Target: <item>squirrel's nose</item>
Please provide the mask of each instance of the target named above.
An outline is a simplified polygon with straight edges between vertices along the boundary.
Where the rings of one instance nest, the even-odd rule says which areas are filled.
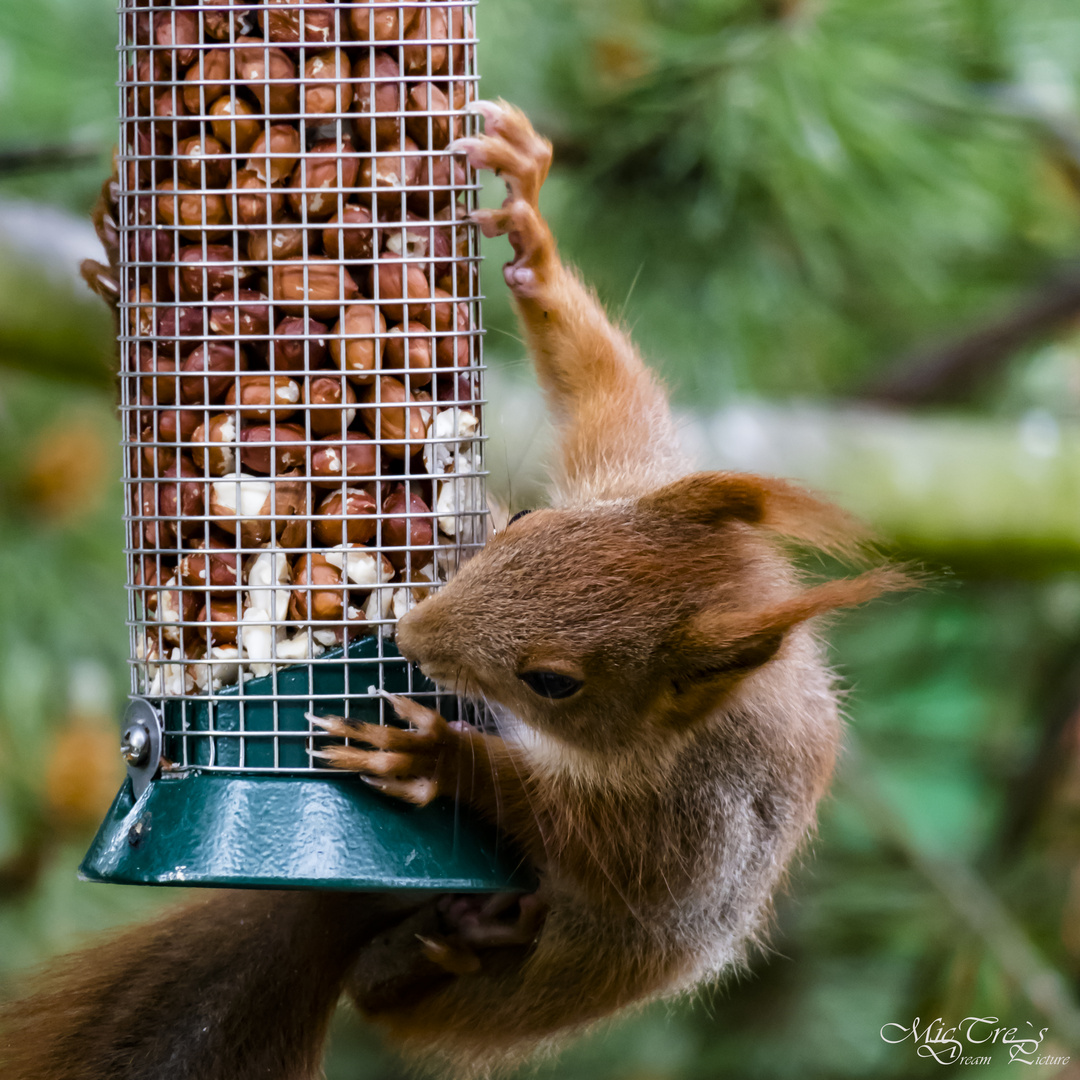
[[[416,609],[407,612],[398,620],[395,633],[395,642],[399,652],[408,661],[415,664],[419,662],[415,649],[415,639],[411,638],[411,627]]]

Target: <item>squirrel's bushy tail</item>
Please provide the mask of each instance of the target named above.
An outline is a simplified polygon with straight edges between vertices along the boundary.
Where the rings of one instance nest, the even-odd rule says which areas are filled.
[[[216,893],[87,950],[59,960],[35,979],[28,996],[0,1006],[0,1076],[7,1080],[313,1080],[320,1075],[324,1040],[350,965],[369,937],[409,910],[390,897],[338,893],[253,891]]]

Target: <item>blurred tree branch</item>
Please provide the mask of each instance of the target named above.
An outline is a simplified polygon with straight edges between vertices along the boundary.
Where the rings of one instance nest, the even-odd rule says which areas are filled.
[[[1000,372],[1021,347],[1051,333],[1080,315],[1080,267],[1073,267],[1059,273],[1022,300],[1004,316],[996,317],[956,338],[911,355],[897,363],[885,375],[874,380],[859,396],[871,402],[894,406],[910,406],[950,403],[964,400],[980,385]]]
[[[846,766],[839,779],[862,810],[868,827],[880,841],[893,847],[942,897],[956,920],[976,935],[1025,997],[1053,1026],[1054,1036],[1072,1046],[1080,1046],[1080,1010],[1064,976],[1043,957],[1022,926],[983,877],[963,861],[926,851],[884,796],[876,780],[874,764],[863,751],[856,736],[849,730],[846,736]]]
[[[81,295],[76,284],[47,273],[22,258],[0,249],[0,368],[10,368],[112,391],[115,384],[116,363],[112,321],[105,306],[87,290]]]
[[[870,401],[891,406],[909,406],[950,403],[964,399],[981,384],[997,375],[1021,347],[1050,334],[1080,315],[1080,266],[1066,266],[1023,298],[1009,312],[968,330],[960,336],[905,357],[882,376],[874,379],[861,396]],[[1001,115],[1025,122],[1042,145],[1044,154],[1076,198],[1080,201],[1080,135],[1076,118],[1049,113],[1019,87],[1006,85],[994,89],[990,95]]]
[[[0,178],[26,172],[67,169],[100,161],[102,156],[100,147],[96,145],[83,145],[68,143],[54,143],[33,146],[11,147],[0,148]]]
[[[32,892],[39,880],[50,850],[50,846],[45,829],[38,824],[23,840],[19,848],[0,863],[0,902],[9,902],[20,898]]]
[[[1067,760],[1062,753],[1068,732],[1080,723],[1080,658],[1073,642],[1069,641],[1063,654],[1051,661],[1041,683],[1050,690],[1043,712],[1044,721],[1039,737],[1039,743],[1027,764],[1015,777],[1008,791],[1000,837],[991,856],[1006,863],[1017,855],[1032,832],[1055,789],[1054,781],[1059,778]]]

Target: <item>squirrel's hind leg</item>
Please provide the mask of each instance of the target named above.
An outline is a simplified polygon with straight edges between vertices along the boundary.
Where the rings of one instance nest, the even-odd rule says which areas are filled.
[[[549,907],[538,892],[530,893],[499,893],[486,896],[447,897],[439,906],[443,918],[452,929],[453,937],[468,947],[481,949],[533,944],[542,928]]]

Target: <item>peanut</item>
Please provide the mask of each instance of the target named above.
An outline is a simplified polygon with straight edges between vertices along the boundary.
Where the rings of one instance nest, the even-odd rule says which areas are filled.
[[[402,141],[401,149],[381,151],[374,157],[369,156],[364,158],[360,169],[360,187],[368,189],[388,189],[401,190],[410,188],[417,183],[421,172],[422,164],[418,148],[411,138],[406,137]]]
[[[346,269],[321,257],[312,256],[307,259],[291,259],[273,269],[274,302],[288,315],[310,315],[319,319],[334,318],[342,305],[356,300],[359,294],[356,284]]]
[[[235,183],[236,194],[228,197],[233,206],[232,213],[233,221],[239,226],[267,225],[281,220],[285,211],[285,196],[283,192],[272,188],[267,182],[266,178],[251,168],[245,168],[237,171]]]
[[[351,385],[341,376],[326,375],[309,377],[304,384],[303,399],[308,408],[308,423],[313,434],[320,436],[339,434],[355,420],[357,396]]]
[[[196,617],[196,631],[209,642],[213,644],[233,644],[236,640],[239,621],[239,610],[236,598],[213,599],[208,606],[203,606]]]
[[[296,424],[277,423],[272,427],[267,424],[245,425],[241,433],[240,459],[243,467],[261,474],[268,474],[273,471],[280,475],[290,470],[305,467],[307,459],[306,435],[302,427]]]
[[[432,295],[431,287],[422,269],[414,264],[407,264],[398,260],[384,259],[372,266],[369,275],[369,291],[371,296],[376,299],[387,318],[393,322],[402,322],[411,319],[427,324],[421,313],[430,307],[429,301]]]
[[[311,618],[321,621],[340,621],[344,615],[346,589],[343,583],[341,570],[329,563],[323,554],[313,553],[299,557],[293,571],[293,590],[289,611],[292,618],[302,621],[309,619],[309,605]]]
[[[375,53],[374,60],[365,54],[355,69],[355,102],[353,108],[358,115],[355,121],[355,132],[366,146],[381,149],[397,148],[400,144],[402,107],[405,88],[397,62],[387,53],[380,51]]]
[[[346,432],[345,440],[335,436],[327,436],[313,447],[311,468],[313,485],[321,487],[338,487],[344,478],[374,476],[378,470],[378,447],[365,433]]]
[[[231,408],[239,408],[243,420],[268,421],[272,419],[283,421],[295,416],[301,399],[301,388],[296,381],[284,375],[274,375],[255,373],[238,376],[228,390],[224,403]]]
[[[338,211],[340,205],[355,185],[359,170],[359,164],[351,140],[347,136],[339,143],[335,140],[323,140],[315,143],[304,157],[294,167],[290,180],[289,203],[294,213],[301,217],[306,213],[308,220],[326,218]]]
[[[417,400],[399,380],[382,375],[365,393],[364,401],[369,407],[363,410],[362,419],[367,430],[380,442],[382,450],[390,457],[401,459],[411,456],[420,449],[426,433],[425,415],[431,411],[414,404]]]
[[[231,172],[231,162],[224,156],[226,147],[213,135],[194,135],[182,141],[177,147],[177,167],[180,178],[195,188],[219,188],[227,185]]]
[[[180,578],[183,584],[213,592],[219,591],[228,592],[234,591],[239,582],[237,553],[229,550],[233,546],[211,533],[208,546],[201,538],[193,540],[192,545],[197,551],[182,558],[179,565]]]
[[[402,485],[384,499],[383,507],[382,538],[384,544],[388,546],[387,557],[396,569],[403,570],[409,560],[414,569],[431,563],[434,553],[431,509],[420,496],[414,493],[407,494]]]
[[[295,0],[264,0],[268,7],[258,9],[258,25],[264,29],[270,41],[290,43],[309,42],[327,42],[342,39],[342,28],[335,10],[325,7],[322,3],[308,7]]]
[[[221,401],[230,389],[238,373],[247,369],[247,361],[243,351],[233,345],[209,341],[198,345],[183,362],[179,376],[181,399],[185,404],[208,404]]]
[[[269,297],[258,291],[247,289],[228,289],[214,295],[209,320],[210,329],[216,334],[227,336],[252,337],[258,339],[249,342],[244,345],[260,355],[265,355],[269,344],[265,339],[271,332]]]
[[[308,113],[337,115],[347,113],[353,104],[354,89],[350,80],[352,71],[348,55],[341,48],[334,48],[316,54],[307,59],[304,69],[303,96],[303,112]]]
[[[238,79],[247,84],[266,112],[273,113],[297,113],[299,105],[299,87],[296,81],[297,73],[296,65],[283,50],[265,44],[257,38],[243,37],[238,40],[242,47],[236,49],[236,69]]]
[[[213,102],[209,110],[212,132],[223,144],[229,146],[236,152],[245,152],[250,149],[263,130],[261,122],[251,118],[256,114],[254,108],[241,98],[229,95],[220,97]]]
[[[428,149],[444,149],[450,141],[463,133],[460,120],[446,115],[419,115],[446,113],[450,110],[450,102],[445,93],[434,84],[425,82],[416,84],[411,88],[407,104],[406,131],[419,146]]]
[[[176,391],[176,374],[177,366],[175,360],[170,357],[157,354],[154,345],[140,345],[138,357],[138,369],[148,377],[139,379],[139,391],[158,404],[170,404],[175,401]]]
[[[295,372],[320,368],[326,363],[328,351],[326,339],[329,329],[326,324],[310,319],[290,315],[277,324],[272,345],[272,366],[278,370]]]
[[[234,445],[237,440],[237,432],[234,415],[223,413],[211,417],[208,423],[200,423],[191,436],[191,453],[196,467],[214,476],[222,476],[235,470],[235,452]]]
[[[347,308],[342,319],[334,325],[329,341],[329,348],[331,355],[340,368],[358,384],[370,383],[380,355],[380,339],[386,328],[386,323],[378,309],[368,304],[357,304]]]
[[[198,15],[193,11],[175,10],[151,13],[154,40],[155,44],[162,47],[163,54],[171,57],[174,64],[179,68],[187,67],[195,58],[197,50],[193,46],[198,45],[201,38]]]
[[[250,146],[250,156],[246,168],[254,172],[260,180],[275,184],[287,178],[295,166],[302,148],[300,135],[296,128],[287,124],[275,124],[269,128],[269,140],[265,131],[260,131]]]
[[[376,4],[385,4],[384,10],[362,4],[351,7],[349,17],[353,32],[359,42],[387,42],[397,40],[414,25],[419,9],[415,7],[407,7],[403,9],[403,18],[399,18],[399,0],[372,0]]]
[[[190,245],[180,249],[177,268],[170,267],[168,273],[169,288],[183,300],[197,301],[224,290],[243,288],[255,275],[250,268],[239,265],[231,246],[223,244],[209,244],[204,248],[200,245]]]
[[[361,488],[348,488],[343,499],[341,491],[335,491],[326,496],[317,506],[317,517],[313,523],[313,533],[318,542],[328,547],[346,543],[365,544],[375,536],[377,525],[376,511],[377,503],[369,492]]]
[[[221,49],[200,51],[195,61],[185,74],[185,85],[183,89],[183,99],[187,112],[194,116],[206,113],[210,105],[227,91],[230,72],[230,64],[228,51]]]
[[[431,381],[432,351],[430,331],[423,323],[414,321],[391,328],[387,336],[384,351],[386,366],[407,373],[413,386],[424,386]]]
[[[264,228],[252,230],[248,236],[247,248],[249,261],[262,266],[265,273],[268,262],[272,261],[276,263],[296,258],[302,255],[305,249],[305,232],[301,229],[290,226],[296,223],[284,221],[281,228],[270,229]]]
[[[157,211],[159,220],[165,224],[177,228],[181,236],[194,240],[223,238],[228,230],[215,227],[228,220],[223,196],[215,193],[193,193],[189,184],[168,180],[158,185]]]

